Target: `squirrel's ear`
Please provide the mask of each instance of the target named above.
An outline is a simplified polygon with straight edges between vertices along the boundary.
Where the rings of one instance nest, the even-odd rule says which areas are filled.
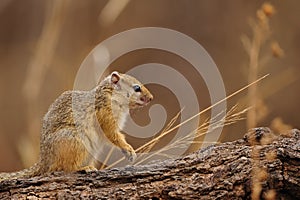
[[[116,71],[115,71],[111,73],[111,82],[115,84],[117,84],[120,79],[120,74]]]

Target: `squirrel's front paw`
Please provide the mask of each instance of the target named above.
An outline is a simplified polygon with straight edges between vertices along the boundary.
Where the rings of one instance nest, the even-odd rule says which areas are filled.
[[[128,161],[133,162],[135,160],[137,156],[133,149],[129,151],[124,149],[122,149],[122,152],[125,156]]]

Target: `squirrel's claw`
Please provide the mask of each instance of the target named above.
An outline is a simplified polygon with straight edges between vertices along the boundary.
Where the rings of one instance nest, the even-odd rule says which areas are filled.
[[[133,162],[136,158],[137,156],[135,152],[133,151],[129,151],[122,149],[122,152],[125,156],[128,161]]]

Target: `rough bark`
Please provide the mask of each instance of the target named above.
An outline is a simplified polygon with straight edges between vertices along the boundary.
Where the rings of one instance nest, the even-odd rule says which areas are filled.
[[[181,158],[157,162],[144,166],[131,166],[94,172],[81,172],[69,174],[54,173],[41,177],[36,177],[25,179],[3,181],[0,185],[0,198],[29,199],[44,198],[51,199],[167,199],[248,199],[255,198],[254,192],[258,193],[258,199],[274,199],[271,195],[276,193],[276,199],[300,199],[300,131],[292,130],[288,136],[281,136],[274,138],[266,144],[261,139],[268,133],[268,129],[261,128],[249,133],[243,139],[232,142],[217,144]],[[260,168],[266,174],[260,172]],[[255,143],[251,142],[253,138]]]

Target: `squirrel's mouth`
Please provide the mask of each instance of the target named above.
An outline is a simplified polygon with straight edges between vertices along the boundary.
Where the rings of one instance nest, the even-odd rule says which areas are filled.
[[[149,102],[145,103],[147,102],[141,102],[143,103],[137,102],[134,104],[138,107],[142,107],[146,106]]]
[[[138,100],[133,103],[131,107],[132,109],[139,108],[146,106],[149,104],[153,97],[149,97],[149,98],[145,96],[142,97]]]
[[[132,108],[130,109],[135,109],[144,107],[150,103],[148,102],[134,102],[136,103],[132,103],[130,107]]]

